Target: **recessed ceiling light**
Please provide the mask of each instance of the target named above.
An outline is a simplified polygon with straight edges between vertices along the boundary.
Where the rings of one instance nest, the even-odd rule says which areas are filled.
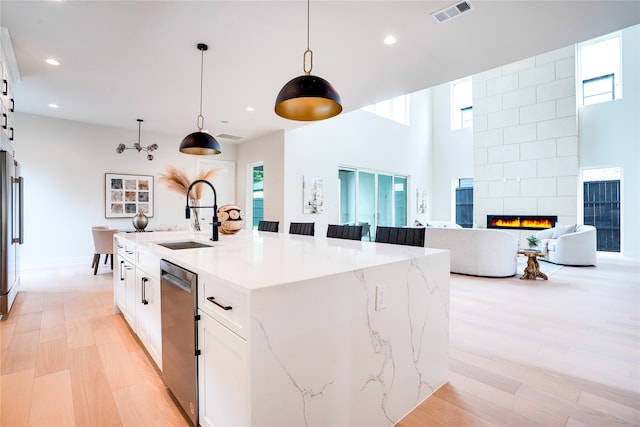
[[[58,66],[62,64],[57,60],[53,58],[48,58],[44,60],[46,61],[45,62],[49,64],[54,66]]]
[[[396,37],[392,35],[387,35],[389,36],[385,37],[384,42],[387,45],[392,45],[396,43],[397,41]]]
[[[247,107],[246,110],[248,112],[252,112],[256,110],[252,107]]]
[[[51,103],[47,105],[51,108],[57,109],[58,107],[59,109],[59,105],[52,103]]]

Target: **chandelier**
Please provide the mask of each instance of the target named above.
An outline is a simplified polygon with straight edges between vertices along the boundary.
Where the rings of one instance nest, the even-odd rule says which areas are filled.
[[[145,147],[141,146],[140,141],[140,135],[142,119],[137,119],[138,123],[139,123],[138,142],[133,144],[133,147],[126,147],[125,144],[119,144],[115,151],[120,154],[126,150],[132,149],[137,150],[137,152],[145,151],[147,154],[147,158],[149,161],[153,160],[153,155],[149,153],[158,149],[158,145],[155,143]]]

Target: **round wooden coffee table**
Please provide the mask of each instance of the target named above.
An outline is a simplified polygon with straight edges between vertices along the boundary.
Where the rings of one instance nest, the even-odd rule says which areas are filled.
[[[525,255],[527,258],[527,265],[524,270],[523,274],[519,279],[526,279],[535,280],[539,277],[545,280],[548,280],[548,276],[540,271],[540,267],[537,258],[540,257],[546,257],[545,253],[539,251],[529,250],[523,249],[525,250],[519,250],[517,254]]]

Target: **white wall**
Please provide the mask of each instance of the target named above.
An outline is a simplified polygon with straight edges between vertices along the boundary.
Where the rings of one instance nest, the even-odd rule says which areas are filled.
[[[285,196],[284,189],[284,160],[285,156],[284,145],[284,131],[277,131],[269,135],[239,144],[237,148],[237,181],[236,191],[238,204],[245,212],[245,227],[250,228],[253,222],[252,209],[252,191],[246,191],[252,189],[252,167],[257,163],[262,163],[264,168],[264,179],[263,186],[264,208],[263,216],[265,220],[280,222],[280,231],[282,231],[285,214],[284,200]]]
[[[623,98],[615,101],[579,107],[580,165],[582,169],[622,166],[622,197],[621,225],[623,230],[621,250],[625,256],[640,257],[640,222],[637,217],[640,209],[640,63],[640,26],[635,26],[622,31],[622,62]]]
[[[167,189],[157,179],[158,174],[163,173],[167,164],[185,169],[188,174],[196,174],[199,157],[179,153],[178,149],[182,136],[146,133],[142,124],[141,138],[142,146],[157,142],[159,149],[153,153],[154,161],[148,161],[145,154],[127,150],[121,154],[116,153],[116,147],[120,142],[130,146],[137,141],[138,135],[137,129],[120,129],[17,113],[14,147],[25,181],[25,241],[22,252],[22,264],[25,269],[63,265],[86,264],[89,272],[93,250],[93,243],[89,227],[96,225],[106,225],[111,228],[134,229],[130,219],[105,219],[104,186],[105,173],[155,175],[155,214],[147,227],[151,229],[165,225],[188,226],[184,216],[185,197]],[[229,144],[221,143],[223,152],[214,159],[235,161],[236,146]]]
[[[417,218],[415,188],[428,186],[430,151],[429,123],[430,115],[427,90],[411,95],[411,127],[360,110],[344,114],[332,119],[299,128],[286,134],[285,177],[285,223],[295,221],[316,223],[316,235],[324,235],[328,224],[338,224],[338,167],[353,167],[409,176],[408,193],[408,224]],[[323,178],[324,202],[324,212],[320,214],[303,214],[302,188],[303,176],[314,176]]]
[[[431,192],[432,196],[430,203],[432,210],[429,219],[434,220],[455,221],[455,215],[453,193],[453,181],[462,178],[473,178],[473,164],[474,160],[473,141],[473,128],[451,130],[450,109],[451,100],[450,93],[450,82],[435,87],[431,90],[433,107],[433,156],[435,160],[431,163],[433,172],[432,181],[433,188]]]

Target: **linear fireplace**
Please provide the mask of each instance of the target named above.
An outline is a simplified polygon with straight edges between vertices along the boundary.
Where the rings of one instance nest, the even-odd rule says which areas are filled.
[[[557,221],[557,216],[527,215],[487,215],[487,228],[509,229],[522,230],[540,230],[554,227]]]

